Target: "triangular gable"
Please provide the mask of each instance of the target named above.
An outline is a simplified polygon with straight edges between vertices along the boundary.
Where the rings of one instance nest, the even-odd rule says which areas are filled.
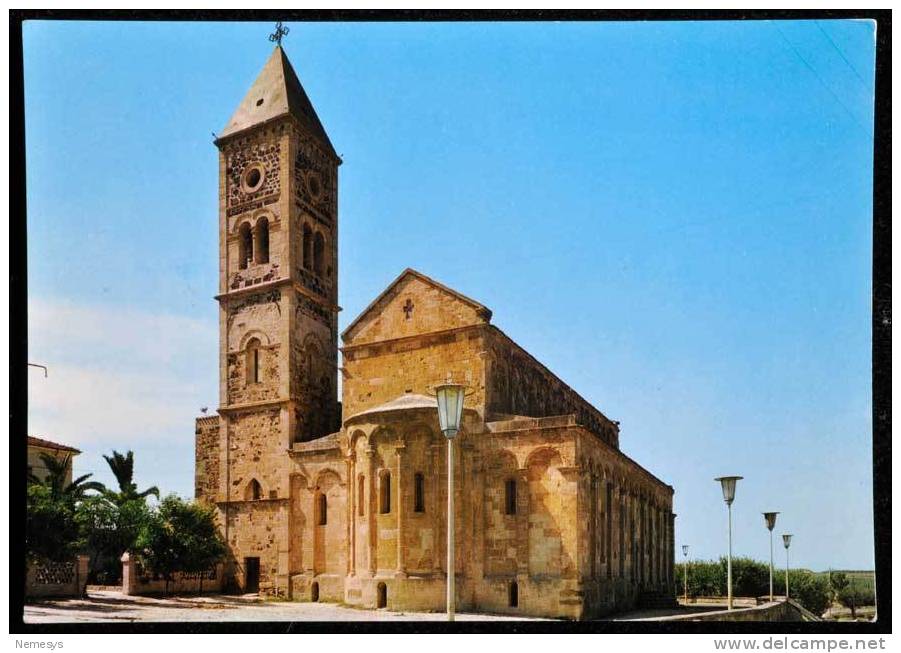
[[[487,307],[415,270],[407,268],[343,331],[342,339],[345,344],[359,344],[405,337],[422,333],[429,333],[490,322],[491,312]]]
[[[290,62],[281,47],[277,46],[245,96],[220,134],[222,138],[283,115],[290,114],[306,125],[311,132],[323,142],[331,154],[336,153],[311,103]]]

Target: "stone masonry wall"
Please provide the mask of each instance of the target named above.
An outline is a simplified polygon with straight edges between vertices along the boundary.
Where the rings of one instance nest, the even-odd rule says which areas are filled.
[[[219,418],[218,415],[196,418],[195,427],[195,498],[210,503],[216,501],[219,485]]]
[[[540,417],[574,414],[578,422],[598,435],[613,446],[618,447],[619,429],[617,424],[610,420],[498,329],[492,326],[488,330],[486,345],[488,356],[486,411],[488,416],[513,415]]]
[[[484,400],[484,362],[481,354],[483,346],[480,334],[476,329],[465,329],[460,331],[416,336],[410,339],[356,347],[344,350],[343,407],[345,419],[367,409],[383,404],[405,394],[427,394],[449,374],[455,379],[470,386],[464,405],[480,410]]]

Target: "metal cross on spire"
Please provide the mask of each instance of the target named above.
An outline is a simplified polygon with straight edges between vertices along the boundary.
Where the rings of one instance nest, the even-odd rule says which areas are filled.
[[[270,42],[276,42],[279,47],[281,46],[281,42],[283,37],[287,35],[290,31],[288,27],[284,27],[281,21],[278,21],[274,32],[268,36]]]

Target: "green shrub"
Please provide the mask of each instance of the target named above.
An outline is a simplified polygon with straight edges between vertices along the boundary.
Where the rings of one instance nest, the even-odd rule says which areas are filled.
[[[789,576],[790,596],[813,613],[820,616],[830,604],[830,587],[826,577],[804,570],[791,570]],[[691,597],[706,596],[727,596],[727,561],[725,557],[715,561],[696,561],[689,563],[688,574],[688,592]],[[744,557],[737,557],[732,560],[733,596],[757,597],[769,595],[769,564]],[[785,595],[785,572],[777,567],[774,574],[774,592],[779,595]],[[685,563],[675,564],[675,574],[678,593],[682,595]]]

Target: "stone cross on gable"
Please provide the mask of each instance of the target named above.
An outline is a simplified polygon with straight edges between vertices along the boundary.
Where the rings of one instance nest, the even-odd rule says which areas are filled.
[[[407,297],[405,305],[402,308],[405,313],[406,319],[411,319],[412,312],[414,307],[414,305],[411,299]]]

